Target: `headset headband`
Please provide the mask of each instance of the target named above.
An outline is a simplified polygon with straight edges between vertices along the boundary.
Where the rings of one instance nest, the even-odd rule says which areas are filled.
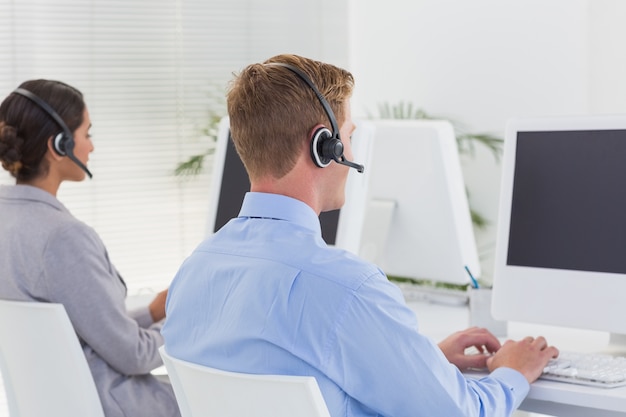
[[[29,99],[34,102],[53,118],[56,123],[61,127],[65,134],[72,136],[71,132],[65,123],[54,109],[46,102],[31,92],[22,88],[18,88],[13,91]]]

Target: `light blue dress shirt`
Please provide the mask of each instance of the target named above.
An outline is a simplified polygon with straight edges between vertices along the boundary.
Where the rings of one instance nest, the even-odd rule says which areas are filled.
[[[435,342],[420,334],[414,312],[406,306],[400,290],[375,266],[345,251],[330,247],[322,240],[319,219],[311,208],[302,202],[285,196],[260,193],[247,193],[240,214],[200,245],[181,267],[170,287],[167,303],[167,320],[162,330],[167,351],[175,357],[229,371],[265,374],[309,375],[315,377],[332,416],[446,416],[509,416],[528,393],[529,385],[521,374],[511,369],[500,368],[481,380],[468,379],[453,365],[449,363]]]

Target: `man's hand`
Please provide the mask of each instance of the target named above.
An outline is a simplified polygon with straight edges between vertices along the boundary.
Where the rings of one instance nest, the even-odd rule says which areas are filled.
[[[487,359],[500,349],[501,345],[498,339],[490,332],[486,329],[477,327],[470,327],[472,328],[457,332],[442,341],[438,345],[450,363],[455,365],[462,370],[470,368],[487,368]],[[475,347],[478,353],[469,355],[464,352],[468,347]]]
[[[529,383],[534,382],[541,374],[550,359],[557,357],[559,353],[558,349],[553,346],[548,346],[546,339],[542,336],[535,338],[529,336],[519,341],[506,341],[499,351],[487,360],[487,365],[490,372],[499,367],[508,367],[519,371],[525,376]]]

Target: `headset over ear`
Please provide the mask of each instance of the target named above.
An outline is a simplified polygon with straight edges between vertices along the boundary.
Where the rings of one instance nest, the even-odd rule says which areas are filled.
[[[343,154],[344,150],[343,144],[339,135],[339,128],[331,108],[327,101],[310,79],[305,73],[296,67],[285,63],[274,62],[265,65],[281,66],[289,70],[295,74],[307,84],[314,92],[324,109],[331,124],[332,131],[325,127],[321,127],[315,131],[312,137],[310,150],[312,158],[316,166],[323,168],[329,165],[331,161],[357,169],[360,173],[364,172],[365,167],[347,160]]]
[[[92,179],[92,174],[82,162],[75,156],[73,151],[75,144],[73,134],[59,115],[48,103],[33,93],[23,88],[17,88],[12,92],[27,98],[33,102],[44,111],[61,127],[62,131],[53,138],[52,143],[54,152],[61,156],[66,156],[79,166]]]
[[[312,137],[310,149],[311,151],[311,156],[316,166],[321,167],[325,167],[329,165],[331,161],[341,159],[343,156],[343,144],[339,138],[334,136],[328,128],[324,127],[319,127],[314,133]]]

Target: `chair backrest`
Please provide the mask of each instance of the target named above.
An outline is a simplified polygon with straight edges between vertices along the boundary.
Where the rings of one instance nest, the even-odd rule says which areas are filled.
[[[0,367],[6,392],[10,417],[68,417],[72,416],[91,417],[104,417],[102,406],[90,371],[76,334],[62,304],[0,300]]]
[[[224,371],[184,361],[170,356],[162,346],[159,350],[169,376],[183,417],[295,417],[330,417],[330,415],[315,378],[302,376],[268,375],[255,375]]]

